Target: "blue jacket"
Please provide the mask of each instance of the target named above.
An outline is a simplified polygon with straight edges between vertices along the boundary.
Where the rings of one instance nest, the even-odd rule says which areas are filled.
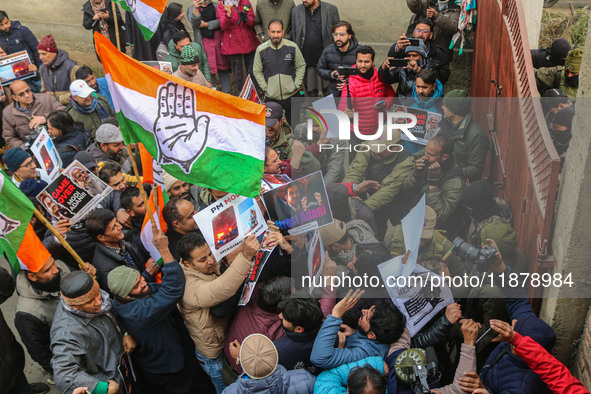
[[[277,362],[289,370],[303,368],[313,373],[316,368],[311,362],[310,358],[316,335],[316,333],[297,333],[286,331],[284,335],[274,341],[278,354],[280,360]]]
[[[98,88],[97,93],[105,97],[110,107],[114,110],[115,110],[110,92],[108,88],[108,84],[106,78],[104,77],[99,77],[98,79],[97,77]]]
[[[134,360],[144,370],[152,374],[162,374],[180,372],[184,366],[184,360],[180,337],[174,325],[170,313],[176,309],[176,304],[184,294],[185,278],[183,271],[178,262],[173,262],[162,265],[162,285],[150,284],[153,293],[147,298],[136,298],[128,302],[117,297],[112,303],[114,310],[129,332],[138,343],[133,353]]]
[[[342,365],[332,369],[324,371],[316,378],[316,382],[314,386],[314,394],[345,394],[347,391],[347,380],[349,373],[353,368],[368,365],[379,371],[382,375],[385,372],[383,358],[377,356],[373,356],[358,361]]]
[[[40,67],[42,64],[40,60],[37,48],[38,41],[33,33],[26,27],[21,25],[19,21],[11,21],[11,29],[7,32],[0,31],[0,43],[8,46],[8,54],[12,54],[21,51],[26,50],[30,58],[31,62]]]
[[[512,354],[509,343],[502,343],[489,355],[484,366],[481,370],[480,377],[489,392],[534,393],[548,393],[552,392],[536,373],[530,369],[520,357]],[[506,298],[507,307],[511,320],[518,319],[514,330],[524,336],[529,336],[550,351],[556,340],[553,330],[534,314],[530,303],[524,290],[506,286],[501,288]],[[510,271],[509,267],[505,272],[506,279]]]
[[[385,357],[390,345],[382,344],[363,335],[357,332],[347,338],[344,349],[334,347],[338,332],[344,320],[328,315],[317,335],[311,355],[310,359],[312,363],[321,368],[328,369],[337,367],[341,365],[357,361],[369,357],[374,356]]]
[[[297,370],[287,371],[282,365],[277,365],[275,371],[268,377],[260,379],[251,379],[243,373],[239,376],[237,380],[223,391],[224,394],[245,393],[251,394],[255,393],[284,394],[312,394],[314,386],[315,376],[304,370]]]
[[[436,87],[433,93],[433,97],[426,101],[419,100],[418,96],[416,92],[416,80],[413,85],[412,96],[413,100],[412,101],[411,107],[432,112],[441,112],[441,108],[442,102],[441,97],[443,97],[444,90],[441,82],[436,78]]]

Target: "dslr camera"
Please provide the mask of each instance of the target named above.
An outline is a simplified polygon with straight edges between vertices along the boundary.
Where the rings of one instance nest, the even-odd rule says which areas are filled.
[[[485,272],[495,262],[496,258],[495,256],[498,251],[497,249],[489,245],[487,245],[482,248],[476,248],[460,237],[456,237],[453,241],[454,246],[453,252],[463,260],[475,264],[479,272]]]
[[[341,66],[337,68],[337,70],[338,74],[347,78],[352,75],[357,75],[358,73],[358,69],[353,67],[345,67]]]

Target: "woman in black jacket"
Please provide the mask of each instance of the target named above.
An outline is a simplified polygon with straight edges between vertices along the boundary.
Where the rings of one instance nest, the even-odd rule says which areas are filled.
[[[104,35],[117,47],[115,24],[113,14],[113,7],[110,0],[88,0],[83,6],[83,22],[82,24],[85,29],[100,33]],[[117,6],[115,5],[119,34],[120,51],[124,53],[126,52],[126,38],[125,25],[120,12]]]
[[[75,155],[80,151],[84,150],[90,145],[91,141],[90,133],[87,131],[82,123],[74,121],[70,114],[62,110],[52,112],[48,115],[47,120],[48,132],[54,139],[54,143],[59,154],[62,160],[62,167],[65,168],[73,161]]]

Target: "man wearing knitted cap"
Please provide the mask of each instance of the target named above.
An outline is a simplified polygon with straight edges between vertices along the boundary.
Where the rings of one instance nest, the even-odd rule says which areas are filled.
[[[190,368],[185,368],[181,338],[182,334],[177,326],[174,315],[177,303],[183,295],[185,284],[183,269],[170,253],[168,238],[153,225],[153,238],[152,242],[159,252],[163,260],[161,284],[148,284],[138,270],[125,266],[120,266],[111,271],[108,276],[109,287],[113,296],[113,309],[132,336],[136,339],[138,346],[134,354],[134,361],[141,370],[143,379],[139,382],[142,392],[151,393],[188,393],[191,380]]]
[[[564,65],[565,66],[545,67],[534,70],[538,90],[541,96],[547,89],[557,88],[563,90],[571,100],[575,100],[577,94],[579,83],[579,76],[583,54],[584,47],[578,47],[570,51],[567,56]]]
[[[79,66],[77,63],[69,58],[69,54],[64,50],[58,49],[54,39],[50,34],[41,39],[37,47],[40,59],[43,64],[39,69],[42,80],[42,85],[41,92],[48,92],[55,97],[64,105],[69,104],[70,94],[69,84],[76,79],[75,74]]]
[[[97,130],[106,119],[115,116],[115,113],[104,97],[95,93],[95,90],[90,87],[84,80],[79,79],[72,82],[69,87],[71,93],[70,102],[66,110],[72,117],[74,121],[83,123],[87,130],[90,131],[94,139]]]
[[[312,393],[314,388],[315,376],[303,369],[286,370],[282,365],[278,364],[278,355],[276,347],[269,338],[261,334],[251,334],[240,344],[235,340],[230,346],[231,354],[241,366],[244,371],[232,385],[228,386],[224,393],[231,394],[238,393],[273,392],[273,394]]]
[[[2,135],[9,147],[23,147],[28,140],[32,144],[33,140],[29,140],[36,135],[35,129],[40,126],[47,124],[47,117],[51,112],[65,108],[59,102],[49,95],[38,93],[33,93],[30,87],[25,81],[17,80],[10,85],[11,95],[13,102],[3,109],[2,118]]]
[[[379,70],[381,75],[388,84],[393,84],[398,83],[398,87],[396,93],[396,97],[411,97],[417,76],[420,71],[424,69],[431,69],[432,65],[427,62],[426,46],[420,39],[417,46],[407,46],[404,48],[405,60],[407,60],[407,65],[400,67],[391,66],[388,58],[384,63]]]
[[[19,147],[6,150],[2,157],[8,171],[13,172],[12,181],[18,188],[24,180],[36,178],[37,174],[37,165],[34,158],[22,149]]]
[[[487,135],[473,117],[471,109],[471,99],[468,93],[462,90],[453,90],[445,95],[443,102],[444,119],[440,122],[441,132],[450,135],[454,142],[454,146],[453,153],[456,160],[456,164],[462,168],[463,175],[471,181],[479,180],[482,175],[490,144]]]
[[[191,45],[188,45],[183,47],[180,58],[181,66],[172,74],[186,81],[211,88],[213,86],[206,79],[204,75],[199,68],[199,57],[197,53]]]
[[[553,142],[558,154],[561,156],[561,162],[563,163],[572,135],[572,122],[575,115],[575,108],[573,106],[563,108],[557,112],[553,120],[549,129]]]
[[[181,66],[181,53],[185,46],[191,46],[198,56],[200,69],[205,77],[206,80],[211,83],[211,77],[209,65],[207,57],[202,45],[196,42],[192,42],[189,34],[185,30],[181,30],[174,33],[170,42],[164,44],[168,45],[169,54],[166,59],[166,61],[171,63],[173,70],[175,71]]]
[[[70,394],[76,387],[87,387],[90,392],[103,394],[115,394],[124,392],[120,387],[124,381],[118,370],[125,354],[129,354],[135,347],[135,340],[122,329],[112,312],[112,305],[108,295],[89,274],[81,271],[74,271],[66,276],[61,282],[60,287],[61,298],[56,310],[51,330],[51,349],[53,354],[52,363],[56,385],[60,392]]]

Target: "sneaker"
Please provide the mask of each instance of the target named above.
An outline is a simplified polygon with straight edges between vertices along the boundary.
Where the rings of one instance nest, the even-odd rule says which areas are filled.
[[[30,384],[29,384],[31,391],[36,394],[38,393],[39,394],[47,393],[50,389],[50,388],[47,384],[43,383],[32,383]]]

